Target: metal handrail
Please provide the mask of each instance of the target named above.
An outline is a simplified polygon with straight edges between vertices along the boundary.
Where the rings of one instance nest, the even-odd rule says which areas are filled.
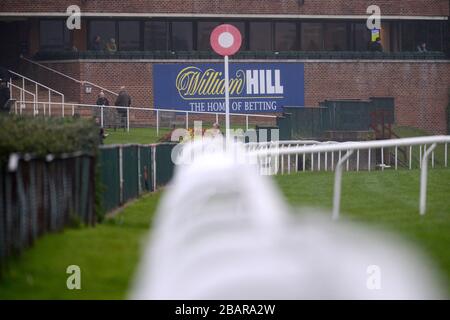
[[[101,116],[101,124],[103,127],[103,113],[104,109],[126,109],[127,113],[127,129],[129,132],[129,110],[138,110],[145,111],[156,112],[156,124],[157,136],[159,136],[159,112],[169,112],[184,113],[186,118],[186,128],[188,128],[189,114],[204,114],[215,115],[217,121],[220,114],[224,114],[224,112],[193,111],[180,110],[168,109],[151,108],[135,107],[111,106],[98,105],[90,104],[83,104],[69,103],[72,107],[72,115],[74,114],[74,110],[75,106],[80,107],[101,108],[100,118]],[[263,118],[267,118],[274,119],[277,117],[274,115],[250,114],[231,113],[232,116],[239,116],[246,117],[246,129],[248,130],[249,124],[248,117]],[[50,104],[60,105],[61,103],[55,102]],[[19,101],[22,103],[31,103],[26,101]],[[44,103],[40,102],[37,102],[38,105]]]
[[[420,215],[426,214],[426,199],[427,181],[428,159],[433,152],[437,144],[445,144],[445,166],[447,166],[447,144],[450,143],[450,136],[436,136],[420,137],[397,139],[372,141],[358,142],[347,142],[326,144],[322,144],[271,149],[270,148],[253,151],[248,151],[248,156],[260,158],[264,157],[288,155],[308,154],[334,152],[345,152],[344,156],[339,158],[338,164],[336,165],[335,176],[333,200],[333,219],[338,219],[339,217],[341,190],[342,167],[346,161],[348,166],[348,159],[354,151],[366,150],[390,148],[394,147],[397,148],[401,146],[422,146],[431,145],[421,156],[420,194],[419,209]]]
[[[43,88],[48,91],[48,102],[50,105],[51,101],[51,93],[54,93],[60,96],[61,96],[62,111],[62,115],[64,118],[64,110],[65,98],[64,94],[41,83],[22,75],[11,70],[9,70],[10,73],[21,78],[22,80],[22,85],[24,90],[25,88],[25,81],[28,81],[32,83],[36,86],[35,98],[37,102],[38,103],[39,103],[38,86]],[[12,80],[9,81],[12,83]]]
[[[112,91],[89,81],[79,80],[64,73],[49,67],[37,62],[27,58],[21,55],[21,59],[38,66],[42,68],[55,73],[66,78],[82,85],[88,84],[99,89],[107,92],[113,95],[118,96],[118,93]]]
[[[7,84],[11,87],[9,88],[13,87],[18,89],[23,92],[32,96],[33,96],[33,100],[34,100],[33,104],[34,108],[33,109],[34,115],[36,115],[36,103],[37,103],[36,99],[36,95],[33,93],[21,87],[16,85],[11,82],[10,82]],[[20,103],[17,101],[15,101],[15,113],[17,113],[17,103]],[[22,108],[20,108],[20,113],[22,112]],[[22,92],[21,95],[23,95]]]

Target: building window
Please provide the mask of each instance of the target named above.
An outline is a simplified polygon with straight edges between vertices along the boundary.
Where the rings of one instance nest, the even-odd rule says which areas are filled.
[[[427,35],[425,41],[427,45],[427,50],[430,51],[442,51],[444,50],[443,45],[443,38],[444,40],[443,31],[443,23],[439,21],[429,21],[427,24]]]
[[[272,26],[270,22],[250,22],[249,27],[250,28],[249,33],[249,49],[252,51],[272,51]]]
[[[246,28],[246,23],[242,21],[230,21],[226,22],[223,23],[227,24],[230,24],[234,26],[240,31],[242,39],[242,42],[240,50],[242,51],[244,50],[248,50],[248,46]]]
[[[324,49],[327,51],[344,51],[348,49],[347,38],[348,40],[347,34],[348,35],[347,27],[347,23],[324,23]]]
[[[40,20],[40,46],[41,50],[62,50],[67,49],[71,47],[70,30],[65,26],[65,21],[61,20]]]
[[[168,23],[164,21],[151,21],[145,22],[144,29],[144,50],[150,51],[155,50],[165,51],[168,50],[169,37],[168,36]]]
[[[89,36],[89,50],[105,50],[108,42],[112,39],[116,38],[116,21],[96,20],[94,21],[90,21]]]
[[[358,51],[368,51],[368,47],[369,43],[371,40],[371,32],[367,27],[366,23],[354,23],[353,26],[353,50]]]
[[[293,22],[275,22],[275,51],[283,51],[298,50],[299,46],[298,45],[297,24]]]
[[[172,49],[175,51],[191,51],[194,49],[193,42],[193,22],[176,21],[178,22],[172,22]]]
[[[200,21],[197,25],[197,50],[202,51],[208,51],[212,50],[210,44],[210,36],[214,28],[220,24],[217,22],[212,22]]]
[[[323,36],[322,23],[313,23],[308,22],[301,24],[301,47],[303,51],[318,51],[323,50],[324,45],[323,44]]]
[[[140,25],[139,21],[119,21],[118,26],[119,50],[124,51],[137,51],[141,49]]]

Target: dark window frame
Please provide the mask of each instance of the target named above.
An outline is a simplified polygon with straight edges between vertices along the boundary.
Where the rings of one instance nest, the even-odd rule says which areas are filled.
[[[39,19],[39,29],[38,36],[39,46],[39,50],[45,51],[46,50],[53,50],[53,47],[43,47],[42,44],[42,36],[41,23],[46,21],[49,22],[58,22],[62,23],[62,30],[61,28],[63,41],[61,48],[59,49],[64,50],[68,50],[69,48],[70,50],[73,45],[73,34],[72,30],[67,30],[68,34],[68,38],[69,39],[65,39],[65,29],[67,28],[65,19],[55,18],[45,18],[43,19]],[[65,41],[67,40],[69,47],[65,47]]]

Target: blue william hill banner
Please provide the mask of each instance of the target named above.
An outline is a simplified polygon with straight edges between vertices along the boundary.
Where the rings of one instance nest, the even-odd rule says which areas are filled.
[[[230,112],[238,113],[282,112],[284,106],[304,106],[304,63],[230,63],[229,79],[230,97]],[[171,109],[187,111],[224,112],[225,108],[224,96],[225,92],[224,67],[223,63],[189,64],[156,64],[153,68],[154,102],[155,108],[164,109]]]

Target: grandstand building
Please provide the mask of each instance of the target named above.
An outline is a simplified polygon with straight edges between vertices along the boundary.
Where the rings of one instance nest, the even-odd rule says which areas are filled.
[[[121,86],[126,86],[132,98],[132,106],[208,111],[220,93],[220,88],[214,88],[214,71],[219,72],[216,85],[219,86],[221,57],[212,52],[209,42],[210,33],[217,24],[231,23],[239,29],[243,37],[241,51],[231,59],[237,69],[233,71],[236,92],[247,89],[260,95],[258,101],[245,102],[254,98],[250,95],[241,97],[243,102],[235,111],[262,113],[281,113],[284,106],[305,107],[318,107],[322,101],[337,99],[367,99],[381,97],[393,97],[395,102],[395,120],[398,125],[417,127],[435,135],[448,132],[446,110],[449,101],[450,67],[449,52],[449,0],[443,0],[326,0],[110,0],[82,0],[34,1],[1,0],[0,5],[0,64],[64,94],[65,102],[94,104],[100,87],[116,93]],[[182,91],[182,81],[176,81],[189,70],[194,67],[205,78],[203,87]],[[81,10],[81,29],[69,30],[66,26],[67,8],[76,4]],[[366,22],[369,16],[366,9],[371,5],[378,5],[381,10],[381,30],[368,30]],[[382,52],[369,50],[374,35],[381,39]],[[257,75],[260,86],[246,87],[251,75]],[[132,120],[138,122],[143,115],[133,111]],[[427,52],[419,52],[418,46],[426,42]],[[209,98],[213,99],[204,104],[198,101]],[[204,75],[211,68],[211,74]]]

